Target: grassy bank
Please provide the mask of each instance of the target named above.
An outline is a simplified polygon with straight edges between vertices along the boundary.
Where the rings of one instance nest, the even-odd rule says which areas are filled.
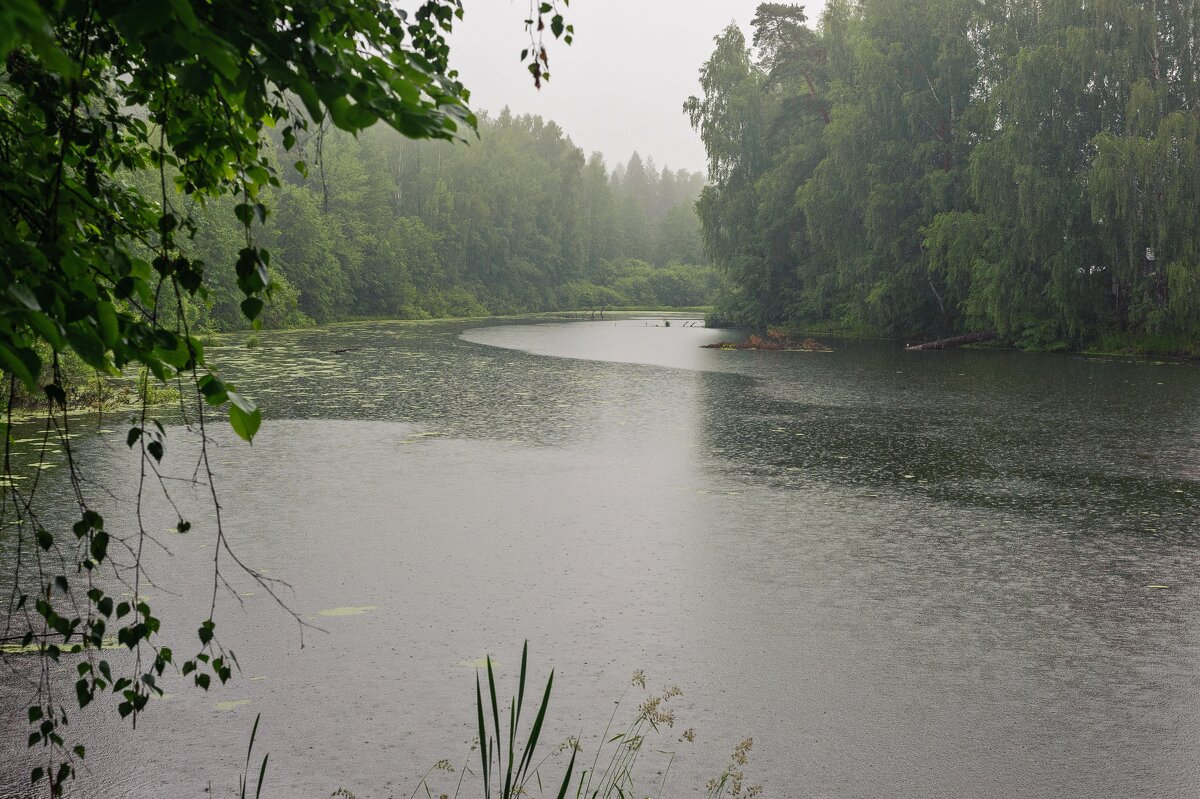
[[[201,335],[202,342],[206,344],[218,342],[223,338],[243,336],[254,341],[262,334],[282,333],[370,323],[389,324],[432,325],[452,322],[489,321],[600,321],[639,315],[674,317],[703,318],[711,311],[711,306],[674,307],[670,306],[624,306],[605,309],[602,317],[599,309],[578,309],[532,312],[504,315],[452,316],[429,318],[385,317],[347,317],[315,326],[269,328],[259,331],[243,329],[225,330],[206,330]]]
[[[86,364],[71,350],[58,353],[58,367],[59,377],[69,411],[94,410],[109,412],[120,409],[137,407],[143,404],[159,405],[177,401],[181,394],[176,386],[162,384],[144,369],[132,371],[118,377],[102,374]],[[25,417],[42,413],[47,409],[49,400],[44,388],[54,382],[53,356],[48,347],[43,345],[45,351],[39,353],[45,365],[38,379],[38,391],[31,391],[20,381],[12,381],[10,375],[5,371],[6,382],[12,391],[12,408],[14,416]]]

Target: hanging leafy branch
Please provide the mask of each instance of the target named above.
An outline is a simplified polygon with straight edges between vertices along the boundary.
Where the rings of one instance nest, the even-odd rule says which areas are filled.
[[[540,89],[542,81],[550,79],[548,50],[545,45],[545,32],[548,26],[555,39],[561,39],[568,45],[572,43],[574,38],[574,26],[566,23],[563,13],[559,10],[559,0],[551,0],[547,2],[540,0],[530,0],[530,12],[524,23],[530,39],[528,48],[522,50],[520,59],[523,63],[528,61],[527,68],[533,79],[535,87]],[[569,5],[569,0],[560,0],[564,8]]]
[[[233,268],[245,318],[257,323],[271,295],[270,253],[255,240],[255,228],[268,217],[263,190],[281,184],[264,134],[272,128],[290,151],[310,127],[329,123],[353,135],[380,120],[411,139],[464,139],[476,125],[466,90],[449,67],[447,34],[463,15],[462,0],[427,0],[409,13],[384,0],[327,0],[321,3],[219,0],[7,0],[0,9],[0,366],[9,380],[0,525],[12,525],[17,537],[3,638],[9,652],[33,649],[41,659],[29,743],[47,752],[30,779],[60,796],[86,746],[67,742],[68,704],[83,708],[104,695],[114,696],[120,716],[138,718],[167,668],[176,668],[201,688],[230,679],[237,660],[214,635],[222,558],[230,560],[274,596],[279,585],[240,561],[225,537],[207,452],[207,413],[221,407],[236,435],[251,442],[262,423],[261,410],[220,375],[189,325],[188,306],[205,297],[210,270]],[[99,374],[117,377],[132,369],[144,369],[143,383],[177,384],[196,401],[194,410],[181,398],[181,413],[201,442],[194,483],[209,490],[217,519],[212,604],[197,634],[199,648],[187,661],[156,643],[162,624],[141,594],[143,546],[152,539],[143,522],[143,491],[156,482],[173,507],[161,469],[167,430],[148,414],[148,390],[125,441],[140,457],[135,530],[113,530],[88,498],[86,470],[73,453],[62,360],[76,357]],[[13,480],[11,457],[13,406],[20,391],[45,396],[42,458],[50,445],[64,451],[78,520],[68,529],[55,530],[39,509],[36,480],[24,491]],[[196,223],[183,210],[224,196],[233,197],[244,244],[233,264],[206,264],[185,254]],[[543,3],[531,23],[570,41],[560,15]],[[66,653],[80,653],[70,700],[56,690],[66,668],[55,663]],[[114,640],[133,655],[127,669],[95,656]],[[112,596],[113,584],[133,590],[130,602]],[[544,47],[534,83],[548,78]],[[192,527],[181,515],[178,531]]]

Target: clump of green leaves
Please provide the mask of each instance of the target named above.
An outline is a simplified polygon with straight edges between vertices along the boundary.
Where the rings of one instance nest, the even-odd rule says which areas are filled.
[[[253,726],[248,745],[246,759],[243,771],[239,778],[239,799],[246,799],[249,786],[249,769],[258,728],[261,718],[261,713],[256,718]],[[254,799],[260,799],[269,759],[269,753],[262,758],[255,785]]]
[[[527,670],[528,642],[523,648],[516,696],[507,703],[507,719],[497,693],[493,661],[486,657],[487,694],[479,674],[476,681],[477,740],[471,751],[479,750],[479,791],[485,799],[495,796],[506,799],[534,794],[544,795],[548,787],[558,799],[623,799],[647,795],[645,786],[638,788],[638,762],[652,738],[674,727],[676,718],[671,702],[683,693],[676,685],[659,692],[649,690],[647,677],[640,669],[633,674],[625,694],[616,703],[595,748],[591,764],[576,771],[577,759],[584,749],[579,736],[571,736],[538,761],[533,756],[542,733],[554,679],[552,671],[528,733],[520,730]],[[744,771],[753,742],[749,737],[737,745],[726,768],[705,786],[708,799],[748,799],[759,795],[763,787],[747,785]],[[448,775],[456,772],[448,760],[441,760],[428,769],[418,782],[411,799],[423,792],[428,798],[435,795],[430,779],[435,771]],[[614,724],[630,690],[638,689],[643,695],[630,722],[614,731]],[[570,753],[562,778],[544,783],[540,774],[550,759]],[[658,781],[656,797],[663,796],[676,752],[659,751],[669,757]],[[466,764],[460,771],[453,793],[447,791],[436,794],[443,799],[458,798],[463,791],[465,778],[470,771]],[[690,727],[679,735],[676,743],[693,743],[697,733]]]
[[[484,700],[478,673],[476,683],[476,698],[482,786],[485,799],[491,799],[493,793],[500,799],[514,799],[527,793],[527,785],[537,772],[533,759],[540,737],[553,685],[554,672],[548,677],[541,701],[537,707],[534,721],[522,745],[517,739],[524,702],[527,668],[528,642],[523,647],[517,693],[508,703],[507,736],[500,727],[501,709],[497,696],[493,665],[490,655],[486,660],[490,720],[493,724],[493,734],[488,734]],[[575,756],[573,752],[557,795],[558,799],[564,799],[574,771]]]

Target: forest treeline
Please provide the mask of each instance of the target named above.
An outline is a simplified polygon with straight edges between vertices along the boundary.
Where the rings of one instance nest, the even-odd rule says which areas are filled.
[[[716,270],[707,265],[694,204],[705,181],[701,173],[661,168],[637,154],[610,171],[600,153],[587,157],[554,122],[504,111],[495,117],[481,116],[478,134],[465,143],[414,141],[380,125],[353,135],[316,126],[297,152],[287,156],[280,137],[273,141],[282,186],[263,191],[264,221],[254,220],[255,238],[271,251],[272,297],[261,317],[267,327],[301,326],[336,319],[375,316],[422,318],[629,306],[692,306],[710,303],[717,288]],[[239,199],[230,197],[190,211],[196,233],[186,245],[190,256],[206,263],[207,299],[195,305],[199,323],[213,329],[229,329],[247,325],[232,264],[245,244],[245,230],[234,215]]]
[[[707,147],[711,183],[698,205],[710,256],[730,277],[717,315],[745,324],[819,325],[912,338],[991,330],[1023,347],[1052,348],[1139,343],[1177,351],[1195,351],[1200,326],[1200,5],[1169,0],[859,0],[829,0],[817,24],[810,24],[798,5],[764,2],[753,19],[751,40],[734,25],[717,37],[715,51],[701,69],[702,94],[684,104]]]

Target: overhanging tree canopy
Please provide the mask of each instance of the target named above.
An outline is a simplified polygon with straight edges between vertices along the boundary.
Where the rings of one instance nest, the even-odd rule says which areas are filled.
[[[10,405],[18,383],[35,392],[43,381],[49,416],[66,413],[58,355],[70,350],[94,369],[112,374],[139,364],[160,381],[179,380],[195,389],[202,427],[204,406],[227,406],[234,431],[249,441],[260,427],[260,410],[216,374],[187,324],[186,298],[204,293],[207,272],[233,268],[247,319],[257,319],[271,290],[270,255],[253,238],[253,223],[269,214],[259,192],[280,183],[262,136],[269,127],[278,131],[287,150],[310,124],[330,123],[353,134],[381,120],[409,138],[462,139],[476,126],[466,90],[449,67],[447,34],[463,12],[461,0],[426,0],[407,13],[386,0],[325,0],[319,3],[286,3],[275,0],[5,0],[0,11],[0,363],[9,378]],[[53,661],[71,647],[100,649],[108,635],[140,653],[130,674],[116,675],[106,661],[80,663],[74,695],[82,707],[104,693],[116,695],[122,717],[142,710],[174,655],[151,643],[161,624],[141,598],[115,603],[94,577],[109,558],[110,535],[101,516],[89,507],[74,461],[70,468],[80,515],[71,532],[46,530],[37,521],[31,498],[7,479],[3,506],[34,551],[57,552],[61,570],[39,564],[26,583],[19,563],[6,629]],[[195,230],[181,207],[232,194],[245,239],[235,264],[205,264],[187,257],[180,246]],[[84,749],[65,742],[66,709],[46,693],[29,711],[32,745],[45,745],[52,754],[30,776],[58,795]],[[529,6],[530,46],[521,56],[537,86],[549,76],[543,31],[569,42],[573,33],[553,1]],[[231,658],[215,643],[212,615],[199,629],[200,652],[180,667],[202,687],[231,676]],[[127,437],[151,469],[163,458],[164,435],[143,412]],[[237,560],[220,533],[218,504],[218,548]],[[152,190],[144,189],[146,171],[156,175]]]

